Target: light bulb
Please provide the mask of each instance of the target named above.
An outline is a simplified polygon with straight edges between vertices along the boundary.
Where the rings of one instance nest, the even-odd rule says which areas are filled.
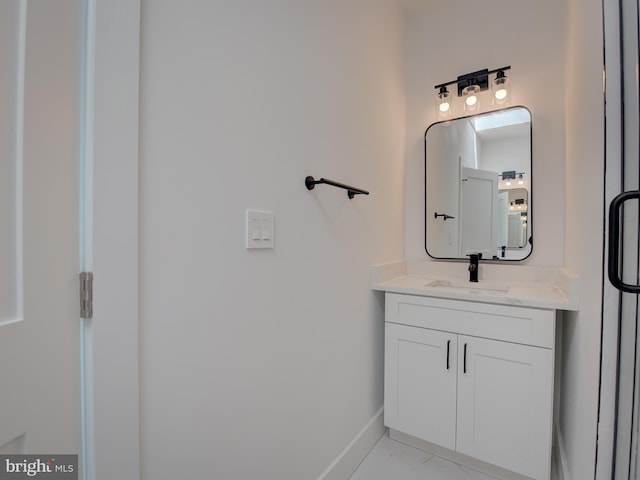
[[[519,177],[518,183],[519,185],[523,185],[524,184],[523,175],[524,174],[520,174]]]
[[[463,89],[461,93],[464,98],[464,106],[465,112],[469,113],[473,113],[479,111],[479,100],[477,95],[480,91],[480,87],[477,85],[469,85]]]
[[[441,86],[439,91],[436,95],[436,113],[439,119],[443,119],[448,117],[451,113],[450,94],[445,86]]]
[[[503,70],[498,71],[495,79],[491,83],[491,87],[493,94],[493,101],[494,105],[500,105],[505,106],[510,103],[510,81],[508,77],[504,74]]]
[[[507,186],[511,186],[511,182],[509,179],[506,183]]]

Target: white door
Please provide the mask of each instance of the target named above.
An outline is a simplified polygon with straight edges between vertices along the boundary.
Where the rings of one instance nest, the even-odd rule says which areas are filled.
[[[500,192],[498,195],[498,201],[496,209],[496,236],[497,248],[501,248],[503,246],[508,246],[509,233],[508,224],[508,218],[509,192]]]
[[[492,259],[497,253],[497,226],[496,215],[498,195],[498,174],[495,172],[463,167],[460,192],[460,238],[461,254],[465,255],[481,253],[484,259]]]
[[[460,335],[458,339],[458,364],[457,451],[536,479],[548,479],[550,474],[552,397],[553,360],[552,351],[547,349]]]
[[[385,409],[384,414],[386,426],[451,449],[455,449],[456,397],[456,335],[448,333],[390,323],[385,323]]]
[[[0,4],[0,206],[0,408],[0,453],[78,453],[81,457],[83,479],[139,480],[137,245],[138,97],[140,4],[138,0],[3,0]],[[94,318],[79,319],[78,271],[87,269],[95,271]]]
[[[85,375],[85,426],[86,480],[136,480],[140,479],[139,452],[138,297],[138,110],[140,19],[140,0],[85,0],[87,28],[85,74],[86,79],[85,160],[87,167],[84,172],[87,197],[84,211],[85,235],[84,269],[94,272],[94,302],[93,317],[84,323]]]
[[[0,183],[0,273],[1,277],[0,310],[0,449],[3,453],[81,454],[80,325],[78,299],[79,239],[79,187],[82,35],[83,19],[82,0],[7,0],[0,3]]]

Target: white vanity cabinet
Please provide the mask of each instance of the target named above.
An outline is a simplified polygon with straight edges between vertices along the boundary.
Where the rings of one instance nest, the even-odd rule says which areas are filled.
[[[517,473],[513,478],[549,479],[551,455],[555,324],[555,310],[539,309],[391,293],[386,293],[385,309],[385,425],[390,428],[392,437],[397,431],[460,455],[460,462],[469,457]]]

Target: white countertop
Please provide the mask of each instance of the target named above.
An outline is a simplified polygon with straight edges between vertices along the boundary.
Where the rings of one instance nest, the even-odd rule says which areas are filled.
[[[441,264],[437,262],[396,262],[391,264],[374,266],[372,272],[372,289],[379,291],[498,304],[562,310],[578,310],[578,279],[564,269],[548,267],[531,267],[521,266],[502,269],[498,266],[481,264],[480,269],[481,274],[479,283],[470,283],[467,276],[458,275],[467,268],[464,263],[455,263]]]

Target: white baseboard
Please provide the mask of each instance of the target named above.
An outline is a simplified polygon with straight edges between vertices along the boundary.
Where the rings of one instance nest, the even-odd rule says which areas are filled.
[[[357,468],[384,433],[385,429],[383,422],[383,407],[381,407],[370,420],[323,473],[319,476],[317,480],[348,480],[352,474]],[[571,480],[562,433],[556,423],[554,431],[555,438],[554,447],[554,453],[556,460],[559,464],[558,473],[560,477],[553,480]]]
[[[348,480],[353,473],[384,433],[385,429],[383,422],[383,406],[374,415],[373,417],[353,439],[340,454],[323,473],[319,476],[317,480]]]

